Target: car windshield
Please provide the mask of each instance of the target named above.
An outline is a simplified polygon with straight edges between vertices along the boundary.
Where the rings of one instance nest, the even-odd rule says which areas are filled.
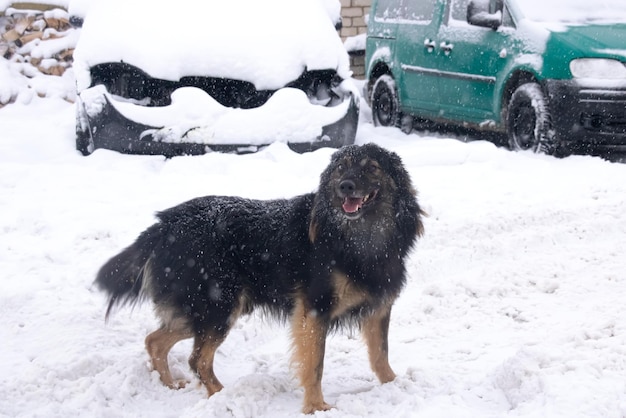
[[[548,22],[583,23],[603,23],[626,22],[626,0],[596,0],[592,1],[586,0],[524,0],[516,2],[519,7],[527,18],[537,21]]]

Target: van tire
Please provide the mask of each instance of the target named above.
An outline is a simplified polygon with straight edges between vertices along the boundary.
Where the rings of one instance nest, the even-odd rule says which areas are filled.
[[[508,105],[506,121],[507,134],[510,149],[515,151],[524,150],[531,150],[551,155],[556,154],[558,146],[555,142],[555,133],[552,124],[552,120],[547,99],[540,85],[534,82],[530,82],[521,85],[515,90]]]
[[[401,116],[399,110],[399,104],[395,81],[390,75],[384,74],[375,81],[372,91],[371,98],[371,106],[373,122],[375,126],[394,127],[400,126]]]

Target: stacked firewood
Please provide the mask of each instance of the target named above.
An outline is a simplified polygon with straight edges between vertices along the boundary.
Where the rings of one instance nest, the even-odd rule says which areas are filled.
[[[48,75],[61,76],[71,64],[73,49],[75,42],[71,39],[63,39],[76,29],[71,27],[67,11],[59,8],[53,8],[46,10],[8,8],[0,20],[4,23],[4,27],[0,26],[0,55],[14,63],[28,63],[34,67],[41,73]]]

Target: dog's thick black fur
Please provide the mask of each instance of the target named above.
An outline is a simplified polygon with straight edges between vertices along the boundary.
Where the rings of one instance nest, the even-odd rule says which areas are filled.
[[[146,337],[146,347],[163,383],[174,388],[185,384],[172,380],[166,356],[175,343],[185,338],[194,338],[194,347],[189,363],[211,395],[223,387],[213,372],[213,359],[216,350],[240,315],[259,307],[271,315],[292,321],[293,355],[305,393],[303,412],[329,409],[320,392],[326,334],[332,327],[357,325],[361,328],[368,348],[371,366],[382,383],[396,378],[388,363],[387,338],[391,307],[405,283],[405,259],[423,229],[420,208],[409,176],[397,155],[373,144],[349,146],[336,151],[321,177],[318,191],[286,200],[259,201],[235,197],[209,196],[195,199],[159,213],[159,221],[141,234],[135,243],[107,262],[98,273],[96,282],[110,297],[107,318],[115,304],[135,302],[145,297],[153,301],[163,326]]]

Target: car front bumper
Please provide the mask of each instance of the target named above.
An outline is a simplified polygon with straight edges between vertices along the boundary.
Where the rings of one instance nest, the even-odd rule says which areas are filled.
[[[593,81],[583,82],[568,80],[547,80],[546,87],[549,98],[552,119],[558,141],[573,146],[588,146],[626,150],[626,82],[622,81],[613,83]]]
[[[358,124],[359,106],[359,95],[353,85],[344,83],[340,86],[344,100],[335,106],[325,106],[311,103],[301,90],[290,88],[279,89],[262,107],[251,109],[235,109],[222,106],[202,90],[191,87],[181,88],[173,93],[171,106],[151,107],[109,94],[104,86],[99,85],[85,90],[78,95],[76,131],[77,148],[86,156],[99,147],[130,154],[162,155],[169,157],[180,155],[196,155],[214,151],[242,153],[254,152],[274,142],[285,142],[296,152],[307,152],[323,147],[338,147],[354,143]]]

